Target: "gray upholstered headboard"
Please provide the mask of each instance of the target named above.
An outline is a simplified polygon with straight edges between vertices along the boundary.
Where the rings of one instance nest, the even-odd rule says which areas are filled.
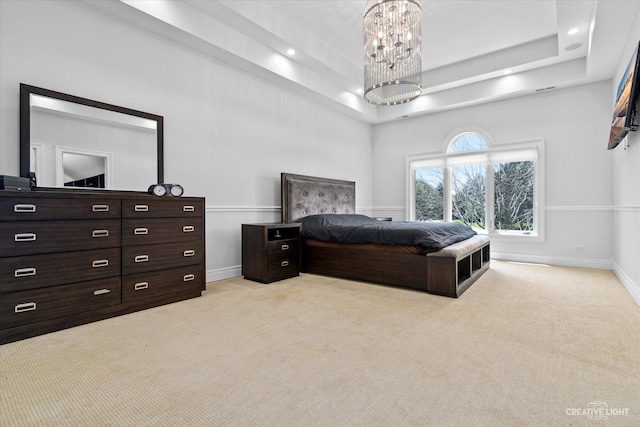
[[[355,182],[307,176],[285,173],[281,173],[281,197],[282,223],[291,223],[305,216],[315,214],[355,214]]]

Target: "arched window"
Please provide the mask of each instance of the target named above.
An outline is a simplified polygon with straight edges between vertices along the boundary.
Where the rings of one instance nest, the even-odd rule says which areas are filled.
[[[466,151],[479,150],[483,150],[489,148],[487,141],[483,137],[477,133],[473,132],[467,132],[459,135],[453,139],[449,145],[448,153],[452,153]]]
[[[541,153],[544,149],[544,141],[538,140],[523,143],[491,145],[488,136],[475,131],[460,133],[446,141],[444,154],[426,154],[410,155],[408,159],[410,183],[409,219],[419,221],[448,221],[465,223],[480,233],[507,235],[531,236],[543,240],[542,218],[543,210],[540,205],[542,184],[542,158]]]

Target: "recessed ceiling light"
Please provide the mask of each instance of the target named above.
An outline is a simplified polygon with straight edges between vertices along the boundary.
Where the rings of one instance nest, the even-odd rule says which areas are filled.
[[[293,49],[291,48],[287,50],[287,54],[293,56],[291,55],[295,55],[296,51]]]
[[[568,45],[565,49],[566,51],[570,51],[575,50],[581,47],[582,45],[582,43],[576,43]]]
[[[579,31],[579,29],[577,28],[570,28],[572,29],[568,30],[567,34],[569,35],[573,35],[578,33]]]

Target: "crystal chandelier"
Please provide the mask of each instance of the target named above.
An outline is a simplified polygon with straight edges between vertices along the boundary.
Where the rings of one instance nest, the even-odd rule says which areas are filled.
[[[370,103],[378,105],[393,105],[405,103],[415,99],[421,95],[421,16],[422,12],[420,0],[367,0],[363,21],[364,27],[364,97]]]

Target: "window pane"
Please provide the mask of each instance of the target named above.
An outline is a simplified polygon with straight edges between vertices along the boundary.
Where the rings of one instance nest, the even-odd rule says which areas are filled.
[[[480,135],[473,133],[467,133],[458,137],[452,144],[449,151],[450,153],[457,152],[475,150],[479,150],[489,148],[486,142]]]
[[[486,166],[482,164],[458,166],[451,168],[451,186],[452,208],[452,218],[454,222],[461,222],[475,229],[485,229],[485,176]]]
[[[496,230],[519,230],[528,231],[533,230],[533,162],[529,161],[519,162],[495,163],[495,170],[494,181],[495,189],[494,224]]]
[[[432,168],[430,169],[421,169],[415,171],[415,217],[417,221],[438,220],[444,220],[444,215],[443,200],[444,172],[444,168]]]

